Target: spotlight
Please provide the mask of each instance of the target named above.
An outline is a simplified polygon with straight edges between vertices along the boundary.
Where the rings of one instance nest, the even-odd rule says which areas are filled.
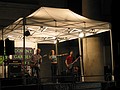
[[[31,35],[29,34],[31,33],[27,30],[28,31],[25,31],[24,35],[27,36]]]
[[[59,42],[59,40],[57,39],[55,39],[54,44],[58,44]]]
[[[79,35],[80,38],[83,38],[85,36],[83,32],[82,31]]]

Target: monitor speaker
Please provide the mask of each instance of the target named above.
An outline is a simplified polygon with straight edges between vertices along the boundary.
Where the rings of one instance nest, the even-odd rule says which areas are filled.
[[[14,41],[12,40],[6,39],[5,42],[5,49],[6,55],[14,55],[15,53]]]
[[[0,40],[0,55],[4,55],[4,41],[2,40]]]

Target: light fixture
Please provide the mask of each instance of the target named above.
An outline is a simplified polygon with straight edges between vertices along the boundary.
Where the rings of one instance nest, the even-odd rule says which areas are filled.
[[[54,40],[54,44],[58,43],[57,42],[57,40]]]
[[[31,35],[30,34],[29,30],[28,30],[26,31],[25,31],[24,35],[27,36]]]
[[[57,38],[54,40],[54,44],[58,44],[59,42],[59,40]]]
[[[85,35],[82,31],[79,35],[80,38],[83,38]]]

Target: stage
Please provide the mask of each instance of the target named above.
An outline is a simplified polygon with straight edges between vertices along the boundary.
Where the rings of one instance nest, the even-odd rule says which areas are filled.
[[[84,82],[78,81],[80,82],[75,81],[65,82],[58,82],[54,83],[50,82],[41,82],[41,79],[39,79],[35,77],[31,77],[27,78],[23,77],[21,78],[1,78],[0,81],[0,88],[1,86],[0,90],[9,90],[7,89],[15,90],[22,89],[37,90],[109,90],[107,89],[111,90],[110,88],[116,87],[115,86],[115,82],[109,81],[102,81],[98,82],[100,81],[96,82],[93,81],[89,82]]]

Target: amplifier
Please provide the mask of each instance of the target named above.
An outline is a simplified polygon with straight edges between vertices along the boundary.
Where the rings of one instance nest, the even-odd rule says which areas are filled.
[[[8,65],[17,64],[15,65],[22,64],[22,60],[8,60]]]
[[[20,60],[9,60],[8,63],[8,77],[20,77],[22,72],[21,73],[22,65],[21,67],[22,61]]]

